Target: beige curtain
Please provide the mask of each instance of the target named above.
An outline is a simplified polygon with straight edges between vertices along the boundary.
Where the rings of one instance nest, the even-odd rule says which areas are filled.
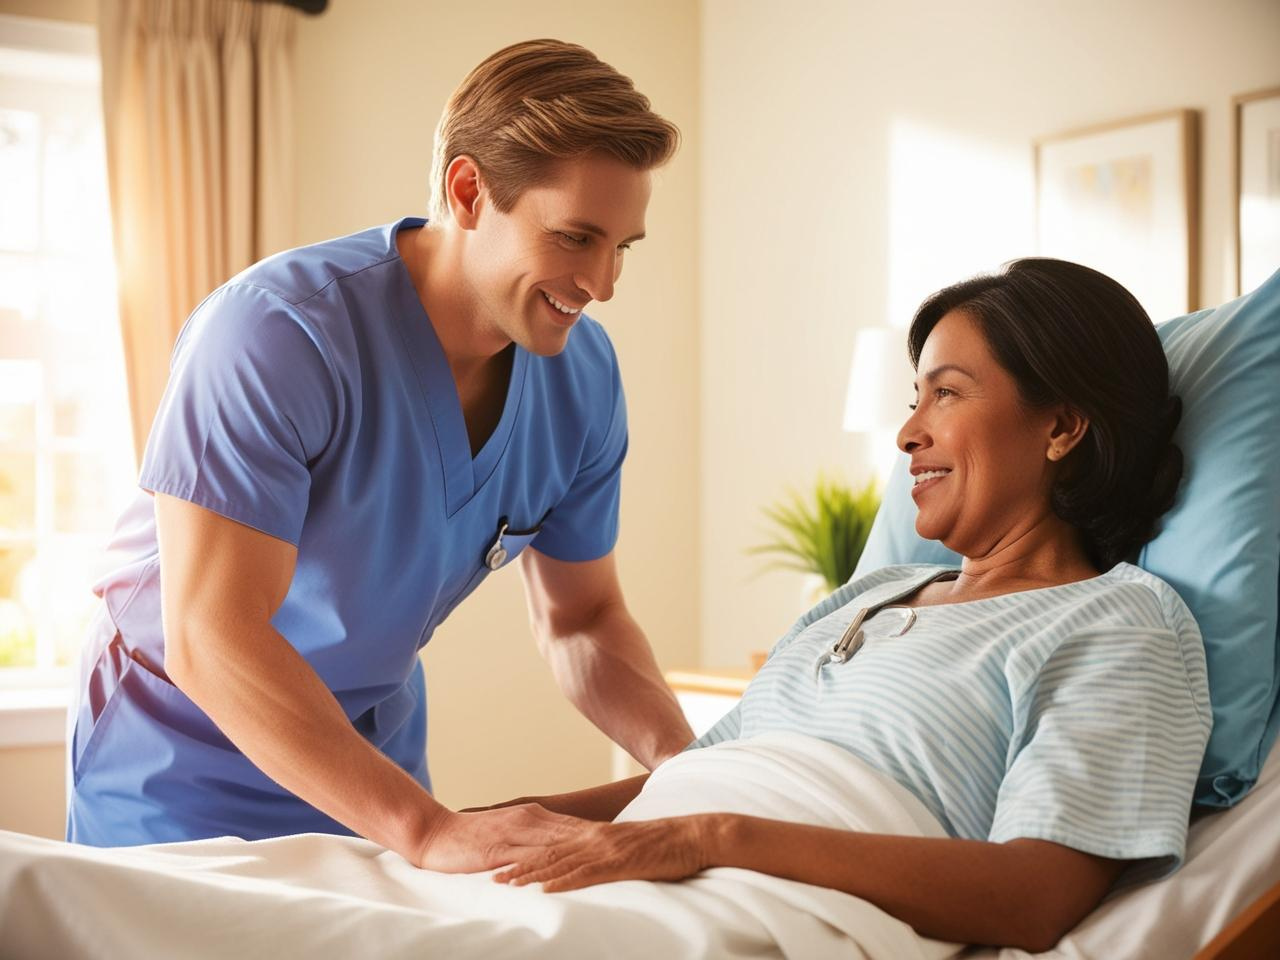
[[[135,447],[139,459],[166,382],[171,348],[185,318],[206,294],[247,265],[290,244],[292,226],[292,53],[297,11],[278,3],[249,0],[100,0],[99,10],[106,145],[123,336]]]

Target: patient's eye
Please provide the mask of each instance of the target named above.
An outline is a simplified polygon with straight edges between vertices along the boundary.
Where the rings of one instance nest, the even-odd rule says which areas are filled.
[[[589,239],[587,236],[573,234],[561,231],[556,231],[557,235],[572,246],[579,247],[585,246]]]
[[[931,392],[935,400],[940,400],[956,395],[954,390],[946,387],[937,387]],[[918,409],[918,403],[912,402],[907,405],[910,411],[914,411]]]

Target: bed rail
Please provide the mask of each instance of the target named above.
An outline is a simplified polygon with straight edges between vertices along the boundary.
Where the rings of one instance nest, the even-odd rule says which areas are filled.
[[[1277,883],[1247,907],[1236,917],[1209,943],[1196,954],[1194,960],[1259,960],[1263,958],[1280,957],[1280,883]]]

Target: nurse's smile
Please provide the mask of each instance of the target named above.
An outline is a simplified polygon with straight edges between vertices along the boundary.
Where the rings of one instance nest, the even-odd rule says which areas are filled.
[[[558,300],[545,291],[541,291],[542,298],[550,312],[553,320],[560,325],[567,327],[572,327],[580,316],[583,308],[572,308]]]

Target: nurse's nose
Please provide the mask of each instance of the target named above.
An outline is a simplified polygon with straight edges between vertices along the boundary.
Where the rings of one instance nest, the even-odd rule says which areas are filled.
[[[610,300],[614,294],[614,288],[621,271],[621,259],[617,252],[609,252],[608,254],[594,259],[589,266],[575,276],[575,283],[589,295],[592,300],[603,302]]]

